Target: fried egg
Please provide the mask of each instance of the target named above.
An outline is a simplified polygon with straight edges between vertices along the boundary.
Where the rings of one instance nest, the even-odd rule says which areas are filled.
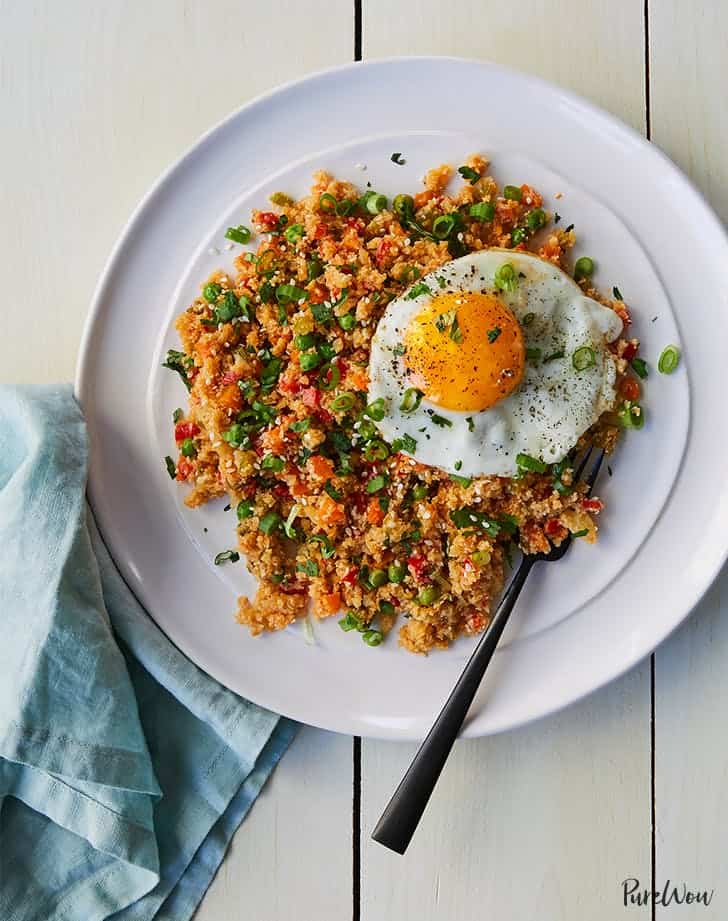
[[[373,337],[369,368],[369,401],[383,400],[386,415],[377,424],[384,438],[422,463],[467,477],[482,475],[514,476],[518,471],[517,455],[524,454],[549,464],[558,462],[572,449],[581,435],[616,401],[616,363],[607,345],[622,332],[622,322],[615,312],[583,294],[578,285],[557,266],[521,251],[490,249],[455,259],[413,284],[408,291],[388,305]]]

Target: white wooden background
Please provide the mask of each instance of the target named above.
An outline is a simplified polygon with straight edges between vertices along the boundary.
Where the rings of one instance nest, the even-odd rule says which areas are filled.
[[[429,53],[484,57],[545,76],[581,93],[646,133],[687,171],[728,221],[728,5],[722,0],[545,0],[364,0],[356,18],[354,0],[64,0],[0,0],[0,215],[0,258],[3,286],[0,380],[24,382],[72,379],[82,324],[97,276],[129,213],[155,177],[209,126],[256,94],[291,78],[354,58]],[[481,921],[491,917],[511,921],[613,921],[623,916],[728,920],[728,632],[725,573],[685,626],[654,655],[626,677],[561,714],[501,737],[459,743],[409,853],[402,859],[369,842],[371,830],[413,752],[413,746],[356,740],[303,729],[236,839],[199,912],[199,921],[391,921]],[[622,908],[620,883],[626,876],[716,890],[711,907]]]

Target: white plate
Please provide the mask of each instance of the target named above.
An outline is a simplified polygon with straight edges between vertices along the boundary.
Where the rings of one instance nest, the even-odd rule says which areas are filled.
[[[274,189],[301,195],[317,167],[388,194],[415,189],[424,170],[445,160],[457,166],[467,152],[480,151],[492,159],[492,173],[502,182],[530,182],[546,195],[547,205],[577,227],[580,251],[596,258],[600,287],[618,286],[633,308],[635,327],[652,370],[644,395],[649,414],[645,430],[628,434],[598,492],[608,501],[598,546],[579,545],[557,566],[537,568],[472,710],[464,734],[475,736],[510,728],[563,706],[616,677],[646,655],[685,617],[718,572],[728,550],[728,433],[722,401],[728,382],[722,344],[728,341],[728,241],[714,214],[675,166],[626,126],[569,93],[533,78],[482,63],[447,58],[417,58],[350,65],[297,82],[252,102],[212,131],[164,175],[133,215],[100,281],[84,336],[76,388],[88,420],[91,446],[90,495],[102,532],[126,580],[162,628],[185,653],[220,681],[251,700],[311,724],[362,735],[402,739],[422,738],[454,681],[473,642],[462,641],[425,659],[398,651],[394,638],[375,650],[340,632],[334,619],[315,625],[316,646],[305,645],[300,627],[254,639],[234,622],[235,595],[254,589],[244,565],[213,567],[213,555],[234,544],[234,522],[218,502],[191,513],[165,472],[162,457],[173,452],[171,412],[186,396],[175,375],[160,371],[160,356],[177,342],[171,323],[213,268],[231,266],[234,253],[225,249],[224,228],[246,220]],[[667,342],[680,343],[685,359],[669,378],[656,373],[656,357]],[[404,153],[404,167],[390,162],[393,151]]]

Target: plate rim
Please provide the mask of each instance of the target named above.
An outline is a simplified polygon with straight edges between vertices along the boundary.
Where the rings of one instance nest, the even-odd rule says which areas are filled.
[[[103,304],[107,289],[141,218],[175,173],[201,152],[231,123],[280,94],[306,84],[344,72],[431,62],[476,66],[492,74],[515,78],[531,89],[557,95],[574,103],[604,124],[610,124],[629,136],[640,150],[661,160],[681,189],[701,211],[704,219],[712,224],[711,230],[728,249],[728,232],[704,195],[684,172],[658,147],[621,119],[574,92],[541,77],[482,59],[442,55],[419,55],[415,56],[397,56],[347,63],[315,71],[273,87],[256,96],[224,117],[199,136],[163,171],[134,208],[118,236],[96,284],[81,334],[73,393],[83,409],[90,382],[93,354],[92,345],[104,313]],[[524,718],[512,720],[506,725],[494,728],[466,725],[464,736],[478,736],[514,729],[555,712],[593,693],[623,675],[648,656],[684,622],[712,585],[728,558],[728,538],[714,558],[714,566],[699,580],[700,586],[690,605],[676,621],[658,625],[652,634],[649,649],[641,649],[622,660],[587,691],[572,688],[556,703],[550,703]],[[392,733],[368,736],[406,741],[420,737],[396,730]],[[170,637],[150,614],[157,627],[194,662],[199,663],[199,659]],[[306,723],[349,733],[351,728],[321,724],[307,716]],[[91,473],[89,469],[89,501],[93,510]],[[676,479],[684,462],[683,454]],[[672,490],[665,506],[670,502]]]

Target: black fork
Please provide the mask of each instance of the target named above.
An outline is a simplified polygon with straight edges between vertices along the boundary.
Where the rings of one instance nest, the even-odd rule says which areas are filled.
[[[444,706],[383,813],[372,835],[374,840],[400,854],[404,853],[419,822],[463,723],[520,593],[532,568],[539,562],[554,562],[561,559],[571,546],[572,540],[570,535],[558,547],[554,547],[547,553],[524,556],[508,586],[493,617]],[[591,493],[604,459],[604,451],[599,451],[592,463],[589,474],[582,480],[587,486],[587,496]],[[594,451],[590,447],[575,472],[575,482],[581,479]]]

